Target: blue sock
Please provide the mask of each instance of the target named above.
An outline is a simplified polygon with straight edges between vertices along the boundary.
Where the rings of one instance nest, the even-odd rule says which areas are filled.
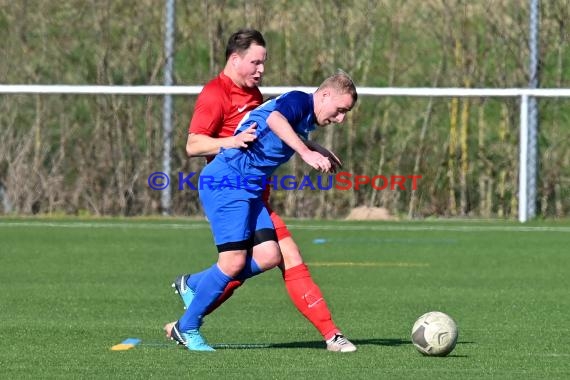
[[[246,261],[243,269],[242,270],[236,277],[237,280],[245,281],[247,279],[257,275],[263,272],[263,271],[258,265],[251,255],[248,254],[246,257]]]
[[[196,294],[190,305],[179,320],[179,329],[184,332],[191,330],[199,329],[202,323],[202,319],[209,307],[216,301],[232,278],[223,273],[216,263],[213,266],[203,272],[202,277],[195,290]]]
[[[191,288],[194,292],[197,288],[199,283],[203,277],[204,275],[211,268],[208,268],[196,274],[191,274],[186,280],[186,285]]]
[[[256,262],[250,254],[246,255],[246,260],[244,268],[236,277],[237,280],[244,281],[249,278],[253,277],[263,272]],[[194,291],[197,289],[199,283],[202,279],[204,275],[210,268],[207,269],[195,274],[192,274],[187,278],[186,283],[187,286]]]

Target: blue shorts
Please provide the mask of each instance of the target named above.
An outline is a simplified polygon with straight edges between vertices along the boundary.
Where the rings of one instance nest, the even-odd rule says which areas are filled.
[[[237,172],[227,166],[223,157],[218,156],[206,166],[200,174],[198,190],[201,202],[210,224],[216,246],[219,252],[248,249],[264,241],[272,240],[277,241],[273,224],[268,211],[265,206],[262,197],[262,189],[258,186],[248,186]]]

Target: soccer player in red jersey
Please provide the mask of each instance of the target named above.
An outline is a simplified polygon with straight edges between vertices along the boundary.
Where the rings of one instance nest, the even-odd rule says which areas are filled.
[[[234,136],[235,129],[246,113],[262,103],[263,97],[258,87],[261,83],[266,57],[265,41],[261,33],[252,29],[242,29],[230,36],[226,49],[226,64],[224,70],[215,78],[206,84],[198,97],[188,131],[186,150],[189,157],[202,156],[209,161],[219,152],[220,148],[247,148],[247,144],[255,139],[255,125],[243,132]],[[296,308],[314,325],[324,338],[328,350],[338,352],[349,352],[356,351],[356,347],[343,335],[332,319],[330,311],[319,288],[312,278],[299,249],[285,223],[268,205],[270,190],[268,185],[264,193],[264,202],[269,212],[276,231],[283,260],[280,266],[287,291]],[[173,285],[187,307],[192,300],[196,285],[202,273],[180,275],[175,280]],[[228,284],[223,293],[208,312],[211,312],[231,296],[236,288],[242,285],[243,281],[233,281]],[[309,147],[320,152],[329,157],[333,166],[338,167],[340,163],[335,155],[312,141]],[[165,325],[166,332],[169,337],[176,322]]]

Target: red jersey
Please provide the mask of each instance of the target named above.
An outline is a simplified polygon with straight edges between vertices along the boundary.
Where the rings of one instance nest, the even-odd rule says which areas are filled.
[[[208,135],[215,138],[232,136],[236,128],[247,112],[255,108],[263,102],[263,96],[257,87],[243,89],[239,87],[227,76],[222,71],[218,76],[206,84],[198,96],[188,130],[189,133]],[[263,199],[275,227],[278,239],[280,240],[291,235],[284,222],[269,206],[270,188],[268,184],[263,194]],[[206,157],[206,161],[212,160],[214,156]]]
[[[201,92],[198,96],[195,106],[193,115],[189,125],[188,132],[190,133],[207,135],[214,138],[232,136],[238,124],[242,119],[246,113],[262,103],[263,98],[259,88],[242,88],[238,86],[227,76],[222,71],[219,75],[206,84]]]

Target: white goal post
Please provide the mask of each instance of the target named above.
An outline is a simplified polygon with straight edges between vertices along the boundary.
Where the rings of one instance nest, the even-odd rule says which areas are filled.
[[[535,189],[529,189],[527,180],[531,169],[528,162],[529,144],[528,136],[529,132],[528,117],[529,97],[570,97],[570,89],[539,88],[535,89],[525,88],[443,88],[367,87],[357,87],[359,96],[398,96],[421,97],[516,97],[520,98],[519,181],[519,222],[526,222],[528,218],[529,202],[533,202],[528,197],[529,191]],[[98,94],[113,95],[197,95],[202,90],[202,86],[112,86],[90,85],[0,85],[0,94],[83,94],[94,95]],[[261,92],[266,95],[278,95],[291,90],[299,90],[309,92],[315,91],[316,87],[297,87],[260,87]]]

